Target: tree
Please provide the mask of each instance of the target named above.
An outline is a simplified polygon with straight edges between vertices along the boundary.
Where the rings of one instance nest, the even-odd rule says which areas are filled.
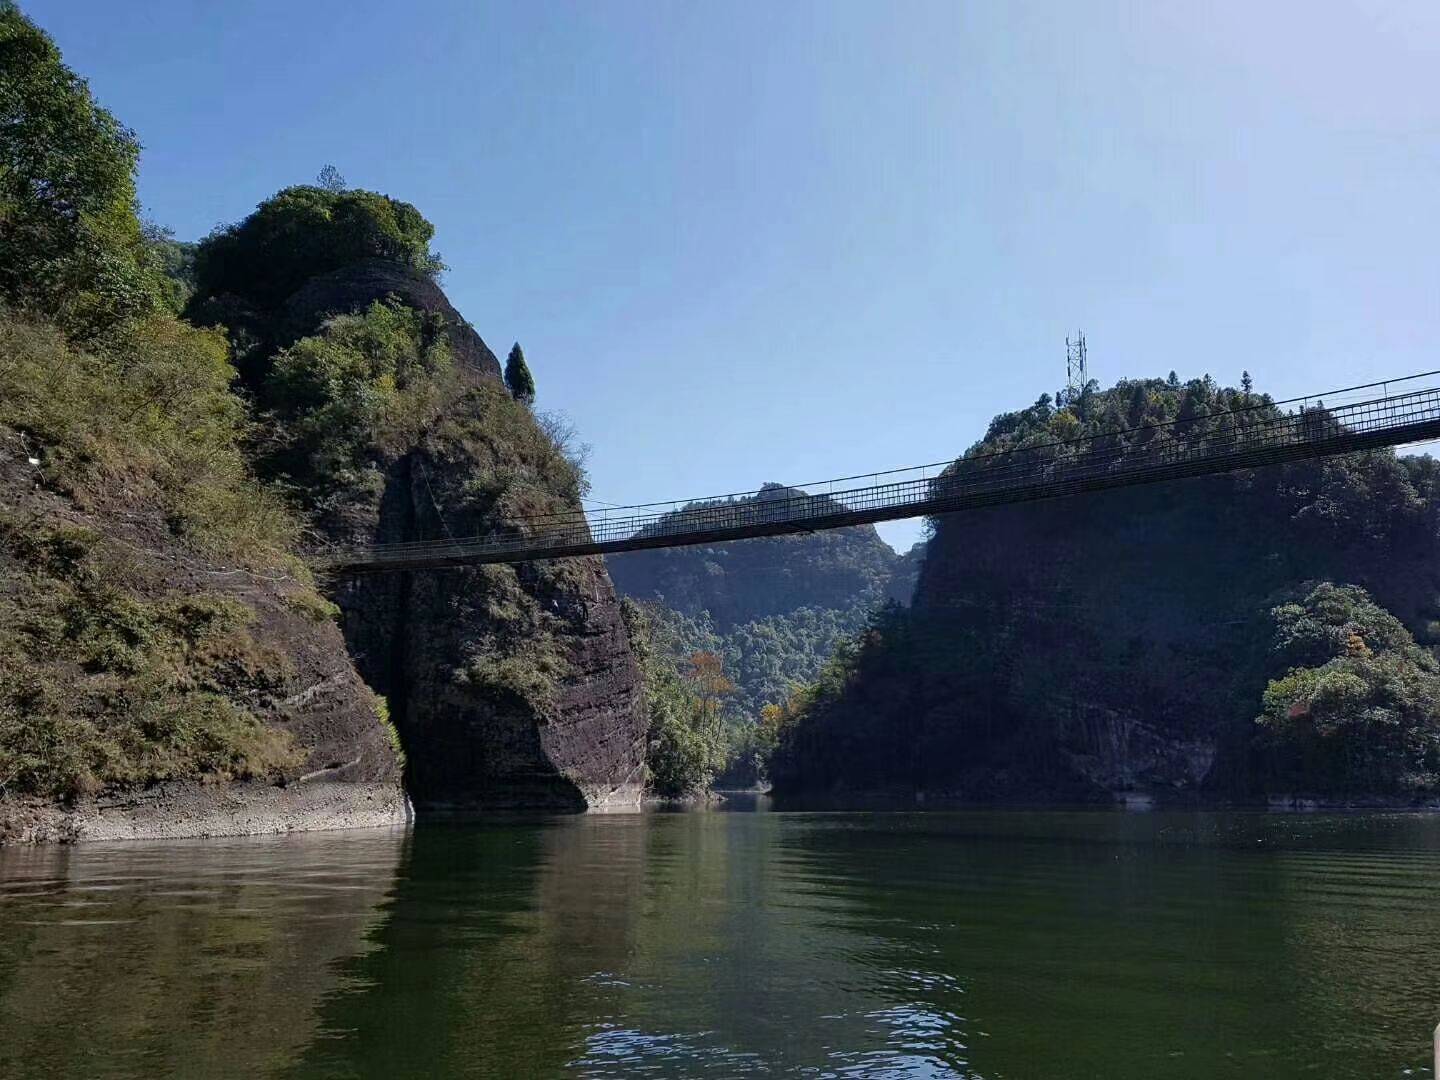
[[[1253,393],[1253,381],[1250,374],[1247,370],[1242,372],[1241,385],[1242,392],[1247,398]]]
[[[159,294],[165,308],[176,315],[184,309],[194,291],[194,266],[196,243],[177,240],[172,229],[152,222],[143,224],[142,233],[153,266],[159,276],[160,285]]]
[[[504,371],[505,383],[511,394],[516,400],[528,405],[533,404],[536,396],[536,389],[534,381],[525,359],[522,348],[517,341],[512,347],[508,355]]]
[[[328,192],[337,193],[347,190],[348,186],[343,176],[333,164],[327,164],[318,172],[316,180],[317,186]]]
[[[0,251],[0,299],[54,318],[73,337],[92,338],[135,316],[151,312],[159,302],[159,279],[143,237],[136,208],[134,173],[140,147],[132,132],[94,101],[86,84],[65,66],[56,45],[12,4],[0,4]]]
[[[722,699],[735,691],[735,684],[725,675],[722,656],[714,652],[702,650],[693,653],[689,658],[687,676],[694,687],[702,709],[709,718],[718,718]]]

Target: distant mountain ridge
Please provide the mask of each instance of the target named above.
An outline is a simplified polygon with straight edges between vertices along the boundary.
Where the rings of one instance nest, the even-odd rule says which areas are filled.
[[[607,562],[618,591],[637,600],[660,603],[685,616],[696,617],[708,611],[715,630],[723,635],[745,623],[789,614],[803,608],[843,610],[880,604],[896,587],[892,580],[903,559],[880,538],[873,526],[865,525],[817,533],[761,538],[720,544],[627,553],[609,557]],[[778,483],[765,483],[755,495],[729,500],[737,504],[752,500],[791,498],[805,493]],[[680,517],[706,503],[683,508],[663,519],[666,524]],[[915,567],[906,567],[912,587]]]
[[[609,557],[607,563],[618,592],[649,607],[658,645],[684,672],[693,653],[712,653],[721,658],[726,676],[736,685],[725,704],[732,754],[730,765],[718,781],[722,786],[750,786],[760,781],[763,753],[757,748],[755,723],[765,705],[785,703],[797,687],[813,681],[838,647],[861,631],[876,609],[890,602],[909,604],[923,559],[923,542],[902,556],[889,547],[870,524],[816,533],[751,539],[712,545],[633,552]],[[769,482],[752,495],[727,501],[737,506],[754,500],[793,498],[803,491]],[[691,504],[665,517],[660,524],[672,524],[688,513],[726,504],[722,501]]]

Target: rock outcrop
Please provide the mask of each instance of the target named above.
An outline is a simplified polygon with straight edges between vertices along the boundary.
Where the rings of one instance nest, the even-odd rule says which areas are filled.
[[[366,681],[385,697],[409,759],[407,786],[420,809],[540,808],[577,810],[638,805],[644,782],[644,734],[641,679],[604,563],[596,557],[527,564],[354,576],[331,583],[351,652]],[[380,261],[342,269],[311,281],[286,304],[287,336],[314,330],[330,315],[358,311],[379,299],[399,300],[442,319],[461,382],[439,419],[413,446],[376,455],[383,474],[375,494],[351,499],[323,522],[327,540],[349,546],[442,539],[449,535],[497,534],[520,527],[526,513],[574,509],[579,505],[554,489],[553,477],[572,469],[534,415],[504,390],[495,356],[431,281]]]
[[[434,280],[402,265],[380,259],[371,259],[312,278],[285,303],[276,328],[276,345],[286,345],[316,330],[329,315],[358,313],[374,301],[391,297],[423,313],[443,318],[447,340],[458,367],[475,378],[501,379],[502,370],[498,360],[474,328],[460,315]]]
[[[408,785],[419,809],[467,810],[504,808],[597,809],[638,805],[643,785],[644,722],[640,677],[622,622],[615,594],[599,558],[555,562],[354,576],[334,582],[332,595],[342,609],[346,639],[362,675],[386,700],[409,757]],[[490,532],[498,525],[465,505],[464,490],[469,469],[492,469],[494,463],[478,461],[474,448],[451,442],[416,447],[389,466],[382,498],[353,517],[350,541],[390,543]],[[476,398],[504,393],[481,388]]]

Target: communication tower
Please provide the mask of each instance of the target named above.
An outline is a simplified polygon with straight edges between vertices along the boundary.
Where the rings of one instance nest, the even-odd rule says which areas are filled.
[[[1064,408],[1079,402],[1089,380],[1087,362],[1086,340],[1082,332],[1078,332],[1073,342],[1068,336],[1066,340],[1066,385],[1057,395],[1057,407]]]

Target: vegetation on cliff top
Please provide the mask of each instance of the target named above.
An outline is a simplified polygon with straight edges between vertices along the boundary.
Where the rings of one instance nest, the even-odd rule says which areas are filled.
[[[312,278],[369,259],[383,259],[432,277],[444,268],[440,258],[429,249],[435,228],[413,205],[373,192],[302,185],[286,188],[267,199],[239,223],[217,229],[200,243],[194,265],[196,307],[218,298],[231,296],[264,311],[275,309]]]

